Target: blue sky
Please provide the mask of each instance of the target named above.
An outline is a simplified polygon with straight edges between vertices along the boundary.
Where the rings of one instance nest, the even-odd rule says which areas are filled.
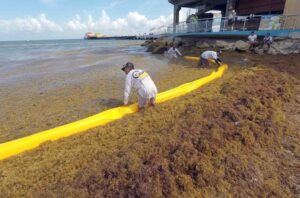
[[[109,35],[114,35],[131,34],[135,33],[140,34],[144,33],[155,27],[160,27],[164,25],[170,25],[172,22],[172,14],[173,6],[166,0],[10,0],[1,2],[0,15],[0,40],[18,40],[23,39],[27,40],[36,39],[82,38],[84,33],[88,31],[100,32]]]

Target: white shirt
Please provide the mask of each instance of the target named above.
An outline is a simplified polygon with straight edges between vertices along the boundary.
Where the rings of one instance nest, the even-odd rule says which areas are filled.
[[[203,59],[208,59],[206,60],[211,59],[218,59],[219,58],[217,52],[213,51],[206,51],[202,53],[201,56]]]
[[[234,9],[232,12],[232,16],[235,18],[237,14]]]
[[[248,36],[248,40],[251,42],[255,42],[257,40],[257,36],[255,33],[254,35],[250,35]]]
[[[264,42],[268,42],[272,43],[273,41],[273,37],[271,36],[265,36],[263,40]]]
[[[236,13],[233,9],[229,14],[228,18],[231,19],[235,18],[236,17]]]
[[[176,47],[174,50],[172,46],[168,51],[168,54],[170,58],[178,58],[178,54],[180,56],[182,56],[182,55],[178,49]]]
[[[148,98],[146,99],[155,98],[157,93],[157,89],[154,83],[148,74],[148,73],[143,70],[139,69],[133,69],[127,74],[125,84],[124,99],[124,103],[125,105],[128,104],[129,98],[131,91],[132,88],[136,89],[138,92],[139,97]]]

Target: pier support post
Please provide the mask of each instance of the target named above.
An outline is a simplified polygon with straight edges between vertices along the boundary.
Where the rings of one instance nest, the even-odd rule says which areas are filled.
[[[225,17],[228,17],[230,12],[234,9],[235,9],[236,4],[236,0],[227,0],[226,10]]]
[[[286,19],[287,25],[288,28],[295,29],[300,29],[300,16],[299,12],[300,6],[300,1],[298,0],[286,0],[284,12],[283,14],[286,16],[290,15],[294,15],[296,16],[289,17]]]
[[[174,5],[173,21],[173,33],[176,33],[176,27],[179,23],[179,13],[181,9],[181,7],[177,5]]]

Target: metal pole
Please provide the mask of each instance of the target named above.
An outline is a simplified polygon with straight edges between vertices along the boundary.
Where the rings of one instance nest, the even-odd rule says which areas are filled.
[[[245,28],[247,19],[248,18],[244,19],[243,31],[245,31]]]
[[[229,16],[229,12],[231,12],[234,8],[235,10],[236,0],[227,0],[226,9],[225,13],[225,17],[228,17]]]
[[[288,16],[283,16],[283,23],[282,30],[285,30],[285,25],[287,17]]]
[[[178,25],[179,21],[179,13],[181,9],[181,7],[176,5],[174,5],[173,16],[173,33],[176,33],[176,25]]]
[[[224,21],[222,17],[221,20],[221,31],[224,32],[224,23],[223,23]],[[222,27],[223,24],[223,28]]]
[[[297,19],[296,18],[294,19],[293,30],[297,28],[296,27]]]

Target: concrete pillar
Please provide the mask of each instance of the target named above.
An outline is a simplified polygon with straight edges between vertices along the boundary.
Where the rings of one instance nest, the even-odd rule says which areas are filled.
[[[227,0],[226,9],[225,17],[228,17],[229,13],[234,9],[235,9],[236,4],[236,0]]]
[[[294,19],[289,19],[287,20],[287,24],[285,24],[285,27],[291,27],[295,26],[296,29],[300,29],[300,11],[299,13],[300,7],[300,0],[286,0],[284,12],[283,14],[286,16],[289,15],[298,15],[292,18]]]
[[[179,22],[179,15],[181,8],[180,6],[174,5],[173,21],[173,33],[176,33],[176,26]]]

